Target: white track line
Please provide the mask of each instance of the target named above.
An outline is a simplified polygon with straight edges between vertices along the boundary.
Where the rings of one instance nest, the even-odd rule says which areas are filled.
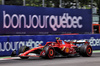
[[[0,58],[0,60],[11,60],[16,59],[20,59],[20,57],[9,57],[7,58]]]

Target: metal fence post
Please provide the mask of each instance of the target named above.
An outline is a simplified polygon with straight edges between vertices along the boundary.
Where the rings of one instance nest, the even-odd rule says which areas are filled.
[[[45,0],[42,0],[42,2],[43,8],[45,3],[44,1]]]
[[[62,8],[62,0],[60,0],[60,8]]]
[[[26,0],[23,0],[23,6],[27,5],[26,4]]]
[[[76,9],[78,9],[78,0],[76,0]]]
[[[91,10],[93,7],[93,0],[91,0]]]
[[[2,4],[3,6],[5,1],[3,0],[2,0]]]

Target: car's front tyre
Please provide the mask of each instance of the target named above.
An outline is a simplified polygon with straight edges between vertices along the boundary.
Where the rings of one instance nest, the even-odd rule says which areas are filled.
[[[55,55],[55,51],[53,47],[49,46],[45,46],[43,49],[44,53],[45,51],[45,56],[40,56],[43,58],[49,59],[53,59]]]

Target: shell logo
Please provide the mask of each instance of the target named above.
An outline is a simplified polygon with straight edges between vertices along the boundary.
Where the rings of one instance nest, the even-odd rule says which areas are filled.
[[[65,51],[67,54],[69,52],[69,48],[66,48]]]

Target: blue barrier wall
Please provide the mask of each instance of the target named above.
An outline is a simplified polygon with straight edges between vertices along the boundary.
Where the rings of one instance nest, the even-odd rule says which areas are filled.
[[[11,53],[13,50],[17,50],[17,54],[20,47],[21,46],[25,45],[31,47],[29,48],[37,47],[39,43],[40,44],[45,45],[46,42],[51,41],[55,41],[56,40],[55,37],[59,37],[63,40],[69,41],[72,40],[81,40],[79,39],[83,40],[84,40],[84,39],[89,41],[91,46],[92,46],[93,50],[100,50],[100,35],[98,34],[92,34],[94,35],[90,34],[91,35],[39,35],[25,36],[0,36],[0,56],[9,55],[11,55]]]
[[[18,35],[22,34],[26,35],[35,34],[40,34],[57,33],[61,33],[59,34],[67,32],[77,33],[77,32],[79,33],[92,32],[92,10],[90,9],[76,9],[60,8],[51,8],[41,7],[37,7],[21,6],[12,6],[4,5],[0,5],[0,34],[15,34],[13,35],[20,34]]]

